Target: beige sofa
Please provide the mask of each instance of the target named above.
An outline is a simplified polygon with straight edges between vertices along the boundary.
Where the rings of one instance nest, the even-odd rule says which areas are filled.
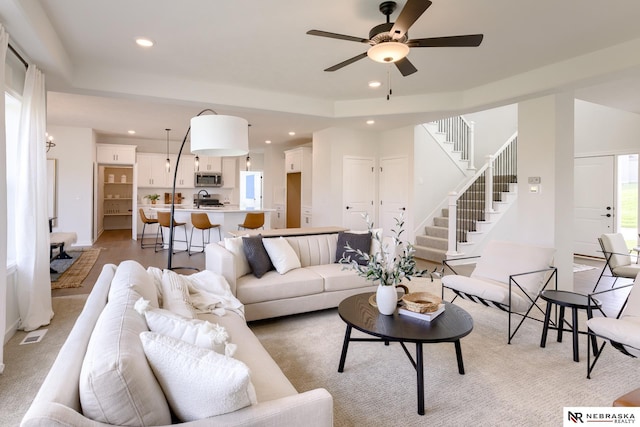
[[[206,269],[224,276],[230,285],[232,292],[245,306],[245,314],[248,321],[275,317],[337,307],[342,300],[354,294],[376,291],[377,286],[359,276],[351,269],[335,262],[338,238],[338,233],[284,237],[293,249],[300,263],[300,267],[280,275],[276,270],[269,271],[260,278],[255,277],[252,273],[242,268],[243,262],[241,252],[229,250],[229,238],[223,242],[209,244],[206,248]],[[265,239],[276,239],[280,237],[265,237]]]
[[[153,301],[155,288],[150,293],[148,285],[141,286],[147,271],[134,261],[125,261],[118,266],[105,264],[83,310],[22,422],[22,426],[96,426],[119,425],[159,425],[179,423],[173,406],[166,399],[167,392],[164,381],[156,380],[156,368],[151,369],[140,338],[152,334],[147,331],[147,322],[137,309],[141,299]],[[333,422],[333,404],[331,396],[324,388],[298,393],[248,327],[237,311],[227,310],[222,317],[207,313],[196,316],[224,327],[237,347],[232,359],[243,362],[249,369],[257,403],[224,414],[182,423],[188,426],[331,426]],[[191,375],[203,377],[201,384],[187,384],[188,390],[180,397],[207,403],[222,400],[223,396],[198,396],[198,391],[211,386],[212,378],[194,369]],[[108,370],[88,377],[86,372],[115,354],[119,358]],[[86,415],[89,409],[101,413],[97,418]],[[95,347],[97,341],[106,346],[102,351]],[[99,394],[102,400],[96,404],[94,397]],[[110,341],[116,334],[118,340]]]

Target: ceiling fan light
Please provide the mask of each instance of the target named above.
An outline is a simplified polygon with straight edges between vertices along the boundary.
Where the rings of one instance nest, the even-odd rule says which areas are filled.
[[[371,47],[367,52],[367,56],[376,62],[385,63],[389,63],[396,62],[404,58],[408,55],[410,48],[406,44],[397,42],[382,42]]]

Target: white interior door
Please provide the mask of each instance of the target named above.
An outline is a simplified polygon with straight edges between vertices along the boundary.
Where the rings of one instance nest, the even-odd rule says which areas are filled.
[[[375,162],[374,158],[367,158],[345,157],[343,161],[343,226],[350,229],[358,230],[362,230],[366,228],[366,224],[362,218],[363,214],[368,214],[374,221],[375,180],[375,176],[374,172]]]
[[[383,234],[387,236],[391,236],[391,231],[396,225],[396,219],[406,212],[408,201],[408,159],[406,156],[396,157],[382,158],[380,165],[380,198],[379,211],[380,225],[383,229]]]
[[[574,253],[592,256],[603,257],[597,239],[602,233],[615,233],[615,191],[614,156],[600,156],[594,157],[576,158],[574,164]]]

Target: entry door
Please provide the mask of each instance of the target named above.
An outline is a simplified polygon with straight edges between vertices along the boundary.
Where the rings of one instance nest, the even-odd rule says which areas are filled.
[[[405,219],[408,200],[408,159],[406,156],[396,157],[382,158],[380,170],[380,197],[379,214],[380,222],[384,235],[391,236],[391,230],[396,227],[396,219],[405,213]]]
[[[375,162],[374,158],[343,157],[343,226],[350,229],[358,230],[362,230],[366,229],[366,224],[362,216],[366,213],[374,220],[375,181],[375,176],[374,172]]]
[[[615,233],[615,195],[614,156],[599,156],[595,157],[576,158],[574,162],[574,253],[579,254],[599,257],[603,256],[597,240],[603,233]]]

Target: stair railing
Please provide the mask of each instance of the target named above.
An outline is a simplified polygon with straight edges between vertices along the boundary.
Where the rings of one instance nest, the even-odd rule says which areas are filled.
[[[477,222],[487,220],[487,213],[494,212],[494,202],[501,201],[501,193],[509,191],[509,184],[517,182],[517,131],[507,141],[494,155],[487,156],[487,161],[459,192],[450,192],[448,201],[449,213],[448,250],[446,254],[448,257],[458,255],[458,242],[468,242],[467,235],[469,231],[477,231]]]
[[[469,169],[474,170],[474,122],[467,121],[464,117],[460,116],[453,117],[437,120],[438,130],[446,135],[446,140],[453,143],[454,151],[461,152],[461,160],[465,160],[469,162]]]

